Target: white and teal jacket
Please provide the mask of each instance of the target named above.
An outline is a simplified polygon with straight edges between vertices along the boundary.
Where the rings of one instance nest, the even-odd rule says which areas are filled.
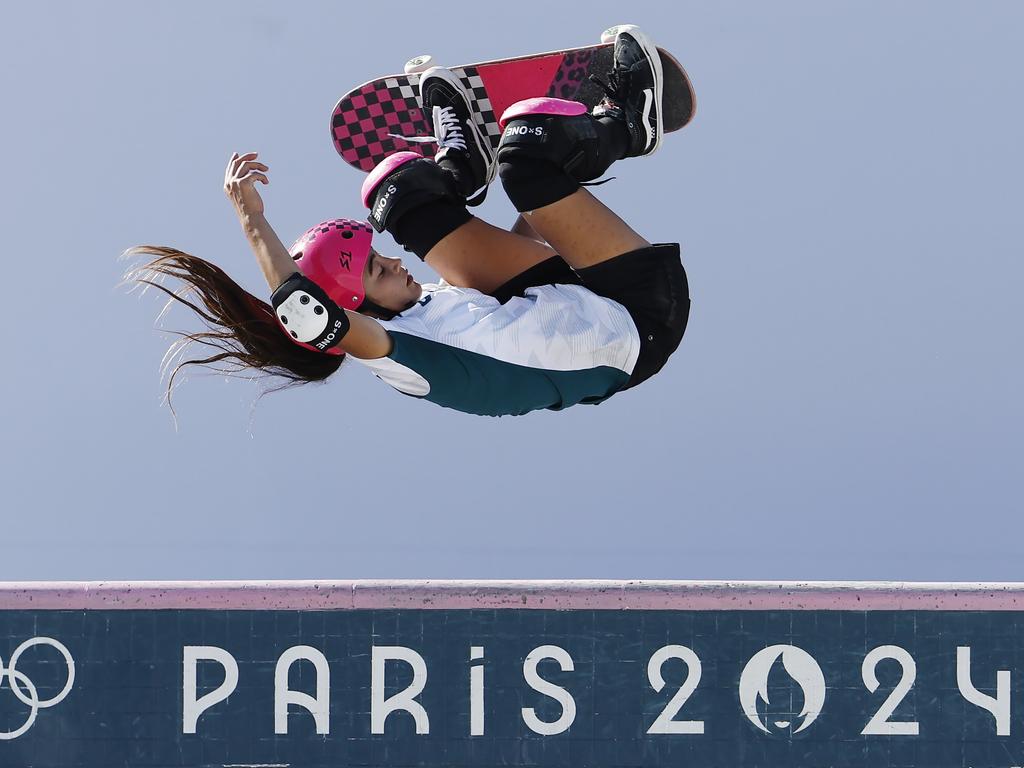
[[[389,321],[379,321],[393,339],[393,351],[385,358],[361,360],[378,377],[402,393],[468,413],[494,416],[523,414],[538,409],[561,409],[580,403],[599,403],[627,384],[638,357],[640,342],[636,326],[623,306],[577,285],[548,285],[526,289],[526,297],[513,298],[504,304],[479,291],[442,284],[425,284],[420,302]]]

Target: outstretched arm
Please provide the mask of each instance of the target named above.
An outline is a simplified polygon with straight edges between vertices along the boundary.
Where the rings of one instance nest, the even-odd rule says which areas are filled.
[[[257,180],[266,185],[270,183],[266,174],[268,166],[258,161],[256,152],[239,155],[236,151],[231,157],[225,173],[224,190],[235,209],[237,216],[270,289],[274,290],[297,270],[296,264],[264,215],[264,204],[254,184]]]
[[[229,162],[225,176],[225,192],[233,204],[245,234],[271,291],[275,290],[292,275],[301,271],[264,215],[264,204],[255,186],[256,181],[269,185],[266,173],[269,167],[257,160],[257,153],[238,154],[234,153]],[[372,359],[386,356],[391,351],[392,342],[386,331],[373,319],[345,310],[350,326],[341,343],[343,349],[357,358]]]

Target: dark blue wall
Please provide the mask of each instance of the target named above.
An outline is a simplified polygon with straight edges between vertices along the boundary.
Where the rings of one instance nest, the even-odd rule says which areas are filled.
[[[52,637],[65,645],[76,660],[76,683],[64,702],[41,710],[25,735],[0,743],[0,766],[22,768],[287,764],[295,768],[366,766],[739,766],[822,768],[827,766],[1008,768],[1024,763],[1024,724],[1020,718],[1023,615],[1003,612],[722,612],[480,610],[295,612],[291,611],[22,611],[0,612],[0,661],[7,670],[13,650],[32,637]],[[765,720],[796,723],[764,734],[741,712],[738,685],[743,666],[759,650],[775,644],[793,644],[812,655],[823,672],[827,693],[821,713],[805,731],[795,735],[804,694],[779,662],[770,669]],[[411,715],[391,715],[384,735],[370,735],[370,654],[373,645],[402,645],[416,650],[426,661],[429,677],[420,701],[430,716],[430,734],[416,736]],[[312,716],[293,706],[287,736],[274,734],[274,671],[278,656],[295,644],[319,649],[331,663],[330,736],[316,735]],[[233,695],[201,716],[196,736],[182,734],[183,646],[219,646],[238,660],[239,684]],[[650,735],[645,733],[685,677],[682,661],[665,664],[666,689],[655,694],[647,679],[647,661],[653,652],[669,643],[690,647],[700,657],[703,677],[677,719],[706,721],[703,735]],[[900,645],[916,660],[916,682],[891,719],[919,722],[920,736],[861,736],[861,731],[898,683],[901,667],[891,660],[878,665],[879,689],[871,694],[860,677],[865,653],[880,645]],[[556,720],[562,708],[530,688],[523,678],[523,659],[535,646],[557,644],[571,654],[576,671],[560,672],[553,661],[541,664],[540,675],[568,689],[578,706],[576,720],[566,734],[540,737],[525,726],[519,709],[533,705],[542,719]],[[997,736],[993,715],[966,701],[956,685],[956,646],[970,646],[973,684],[994,695],[997,669],[1012,671],[1011,736]],[[67,666],[54,648],[37,646],[23,653],[16,666],[38,689],[43,700],[61,691]],[[469,737],[470,646],[484,646],[486,734]],[[0,731],[12,731],[25,722],[30,710],[13,695],[6,671],[0,685]],[[387,668],[387,694],[403,689],[412,677],[408,666],[396,662]],[[301,661],[292,668],[291,687],[313,693],[313,665]],[[200,664],[200,694],[218,687],[224,675],[218,664]]]

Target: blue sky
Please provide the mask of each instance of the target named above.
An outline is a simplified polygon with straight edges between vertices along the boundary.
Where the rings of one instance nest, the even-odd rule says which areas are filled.
[[[573,6],[525,1],[513,4],[388,4],[386,26],[371,7],[309,2],[24,4],[8,9],[0,33],[3,170],[0,199],[7,249],[5,373],[0,382],[4,542],[0,579],[405,578],[586,578],[1018,580],[1024,455],[1021,193],[1024,6],[1011,2],[651,3],[589,3],[586,16]],[[253,384],[194,374],[177,392],[178,430],[161,402],[158,365],[168,342],[153,326],[161,301],[118,289],[121,250],[143,242],[173,245],[215,261],[254,292],[266,292],[220,183],[231,151],[258,150],[272,168],[266,214],[286,242],[325,217],[361,215],[358,174],[336,157],[327,130],[332,107],[343,92],[424,52],[452,64],[589,43],[606,25],[637,22],[682,60],[698,91],[698,117],[654,157],[621,163],[597,194],[651,241],[680,241],[694,297],[691,324],[678,352],[658,377],[599,406],[495,420],[467,416],[398,395],[353,364],[328,384],[264,397]],[[497,187],[479,213],[493,223],[511,225],[515,212]],[[195,328],[190,315],[172,311],[165,327]],[[432,275],[418,263],[409,265],[421,281]],[[400,253],[384,236],[381,251]]]

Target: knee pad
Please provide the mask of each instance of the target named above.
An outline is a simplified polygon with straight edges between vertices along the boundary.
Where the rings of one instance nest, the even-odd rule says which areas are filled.
[[[524,161],[533,164],[539,162],[551,164],[577,182],[589,181],[598,177],[617,159],[612,153],[603,128],[582,103],[553,98],[535,98],[518,102],[505,111],[500,121],[503,131],[497,154],[503,180],[517,177],[516,165]]]
[[[399,152],[383,161],[371,172],[362,186],[362,201],[370,210],[368,220],[378,233],[386,229],[393,234],[402,217],[411,210],[432,202],[449,201],[460,206],[465,205],[456,190],[454,177],[431,160],[426,159],[414,152]]]

